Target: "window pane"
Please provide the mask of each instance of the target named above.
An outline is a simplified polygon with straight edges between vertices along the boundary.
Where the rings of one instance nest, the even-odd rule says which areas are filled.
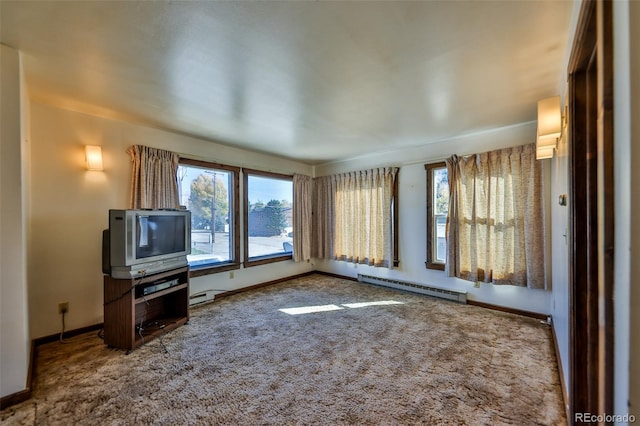
[[[435,242],[435,254],[436,252],[435,261],[438,262],[445,263],[446,259],[446,216],[440,215],[436,215],[435,219],[435,233],[436,237]]]
[[[449,196],[448,174],[446,168],[438,168],[433,170],[433,210],[434,214],[433,244],[432,250],[435,255],[433,261],[440,263],[446,263],[446,222],[448,210]]]
[[[445,162],[425,164],[427,179],[427,256],[425,264],[428,269],[444,270],[446,261],[447,253],[446,230],[447,224],[449,197],[449,188],[447,168]]]
[[[434,198],[434,215],[442,215],[446,216],[448,211],[449,195],[449,190],[447,168],[440,168],[438,169],[434,169],[433,173],[434,191],[433,190]]]
[[[273,255],[283,255],[293,252],[292,226],[293,182],[289,179],[280,179],[269,177],[248,175],[247,190],[249,203],[248,210],[248,222],[247,226],[248,238],[248,257],[252,258]]]
[[[233,173],[229,171],[204,168],[185,165],[180,165],[178,169],[178,178],[181,204],[186,206],[191,212],[192,216],[191,254],[187,258],[191,267],[196,267],[231,261],[233,260],[233,212],[232,191]]]

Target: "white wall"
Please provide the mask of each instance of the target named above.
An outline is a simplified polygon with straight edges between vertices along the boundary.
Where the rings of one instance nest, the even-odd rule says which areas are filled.
[[[629,2],[630,30],[629,34],[630,70],[630,85],[628,93],[634,94],[631,99],[630,114],[631,138],[627,140],[631,148],[631,164],[633,164],[630,182],[631,214],[632,219],[631,232],[631,248],[628,254],[632,265],[629,285],[630,291],[630,309],[629,328],[631,337],[630,342],[629,360],[634,360],[631,364],[629,373],[630,381],[629,391],[630,411],[636,414],[636,418],[640,418],[640,365],[637,360],[640,359],[640,261],[640,224],[637,219],[640,215],[640,170],[638,166],[640,162],[640,95],[640,82],[637,77],[640,73],[640,2]],[[622,398],[618,398],[618,404],[624,404],[624,394]]]
[[[614,394],[615,414],[633,413],[636,417],[640,418],[640,368],[637,363],[640,358],[640,260],[640,225],[637,220],[640,213],[640,168],[640,97],[640,83],[637,77],[640,73],[640,3],[631,1],[613,2],[614,20],[614,119],[615,242],[614,313],[615,335],[614,365],[615,373]]]
[[[557,149],[552,160],[551,171],[550,199],[551,207],[551,243],[552,277],[553,285],[549,310],[553,319],[553,325],[557,340],[557,347],[562,367],[565,386],[569,385],[569,257],[569,206],[570,201],[569,196],[569,136],[567,132],[568,125],[563,132],[562,137],[558,142]],[[559,93],[565,106],[568,96],[567,68],[571,54],[581,6],[581,1],[576,1],[573,7],[566,52],[559,81]],[[564,194],[567,196],[567,206],[560,206],[558,202],[559,196]]]
[[[24,175],[24,157],[27,146],[27,137],[28,105],[22,73],[20,57],[18,51],[0,44],[1,51],[0,62],[1,67],[0,78],[1,105],[0,110],[1,135],[0,154],[0,341],[0,396],[4,397],[26,389],[28,370],[30,341],[28,331],[27,281],[26,268],[26,191]]]
[[[568,136],[565,132],[559,141],[557,150],[552,162],[551,197],[551,245],[552,275],[553,285],[549,310],[552,314],[554,330],[557,338],[558,350],[563,368],[564,383],[568,385],[569,373],[569,239],[569,197]],[[561,206],[557,201],[561,194],[567,194],[567,206]]]
[[[569,218],[569,166],[568,150],[569,136],[566,127],[558,144],[551,166],[550,202],[551,206],[551,243],[552,277],[553,284],[550,302],[549,310],[553,319],[553,325],[557,340],[557,349],[560,356],[559,362],[562,366],[564,382],[567,387],[569,386],[569,274],[569,242],[568,238]],[[558,91],[565,103],[568,96],[567,69],[571,53],[581,6],[581,1],[576,1],[573,6],[572,15],[568,33],[569,37],[559,80]],[[559,206],[558,199],[561,194],[567,194],[567,206]]]
[[[133,144],[140,144],[174,151],[197,158],[231,165],[283,172],[313,174],[311,166],[276,157],[246,151],[166,131],[78,113],[41,104],[32,103],[31,200],[28,279],[31,333],[32,338],[55,334],[61,330],[61,319],[57,311],[58,302],[69,302],[69,311],[66,318],[66,329],[75,329],[103,322],[103,280],[101,270],[101,231],[108,227],[108,208],[127,208],[129,198],[130,160],[125,150]],[[235,289],[312,270],[311,264],[288,261],[234,271],[235,278],[230,280],[228,272],[192,279],[191,294],[210,289]],[[105,172],[89,172],[84,169],[84,148],[86,144],[102,146]]]
[[[420,283],[467,291],[469,299],[501,306],[545,314],[549,313],[549,292],[513,286],[499,286],[482,283],[478,289],[469,281],[446,277],[443,271],[426,269],[426,175],[424,164],[441,160],[453,154],[463,155],[483,152],[501,148],[515,146],[533,142],[535,138],[536,126],[535,122],[499,129],[444,141],[430,145],[366,156],[344,161],[324,164],[315,168],[318,176],[390,165],[401,166],[399,174],[399,267],[392,270],[336,261],[314,260],[318,270],[355,277],[359,273]],[[545,159],[545,167],[549,169],[549,161]]]

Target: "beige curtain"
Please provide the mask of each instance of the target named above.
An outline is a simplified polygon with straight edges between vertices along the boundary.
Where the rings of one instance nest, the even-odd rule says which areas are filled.
[[[138,145],[134,145],[128,149],[127,153],[132,157],[132,175],[130,189],[130,208],[134,209],[147,208],[154,209],[179,207],[179,202],[177,174],[179,155],[169,151]]]
[[[446,160],[447,174],[449,186],[449,201],[446,234],[447,247],[445,267],[445,273],[451,277],[460,276],[459,265],[459,239],[457,217],[458,219],[458,198],[456,194],[459,192],[458,185],[460,184],[459,171],[459,161],[458,156],[454,155]]]
[[[380,168],[370,170],[347,173],[333,176],[334,184],[334,203],[333,254],[334,259],[375,266],[390,267],[392,256],[393,223],[392,210],[392,205],[394,194],[394,184],[397,176],[398,168]]]
[[[545,268],[545,245],[542,165],[535,157],[535,144],[494,151],[462,158],[453,156],[447,162],[451,192],[449,213],[447,269],[449,275],[468,280],[522,286],[539,289],[546,289]]]
[[[305,261],[311,258],[312,208],[312,179],[310,176],[294,174],[293,179],[293,261],[298,262]]]
[[[334,249],[333,240],[335,220],[335,203],[336,181],[335,176],[325,176],[314,178],[313,202],[312,253],[312,257],[320,259],[334,259]]]

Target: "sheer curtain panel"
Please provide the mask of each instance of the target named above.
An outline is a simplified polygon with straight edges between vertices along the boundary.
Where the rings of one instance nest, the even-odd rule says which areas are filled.
[[[310,176],[294,174],[293,179],[293,261],[298,262],[305,261],[311,258],[312,208],[312,179]]]
[[[454,155],[446,159],[447,173],[449,185],[449,196],[448,215],[446,225],[446,248],[445,273],[451,277],[456,277],[460,276],[459,265],[459,243],[458,220],[458,198],[457,194],[461,191],[457,188],[460,183],[459,172],[459,161],[458,156]]]
[[[333,259],[382,267],[390,267],[392,262],[393,236],[393,216],[392,207],[395,195],[394,191],[398,168],[390,167],[341,174],[332,176],[335,182],[334,197]]]
[[[127,150],[132,160],[132,175],[130,189],[130,208],[135,209],[147,208],[151,209],[170,208],[179,208],[179,202],[177,174],[179,155],[173,152],[139,145],[134,145]]]
[[[535,156],[534,144],[463,157],[452,156],[447,162],[448,174],[451,191],[449,211],[447,270],[449,276],[454,276],[475,282],[489,282],[495,284],[507,284],[539,289],[546,289],[545,258],[545,242],[542,166]]]
[[[313,191],[313,200],[312,257],[320,259],[333,259],[334,255],[333,237],[334,233],[335,217],[335,201],[336,183],[335,176],[321,176],[313,179],[314,188]]]

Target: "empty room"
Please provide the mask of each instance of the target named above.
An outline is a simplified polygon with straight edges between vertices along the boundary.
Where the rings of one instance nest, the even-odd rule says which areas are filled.
[[[639,225],[640,149],[640,2],[630,1],[1,1],[0,6],[1,79],[0,422],[15,424],[630,424],[640,415],[639,326],[640,298]]]

